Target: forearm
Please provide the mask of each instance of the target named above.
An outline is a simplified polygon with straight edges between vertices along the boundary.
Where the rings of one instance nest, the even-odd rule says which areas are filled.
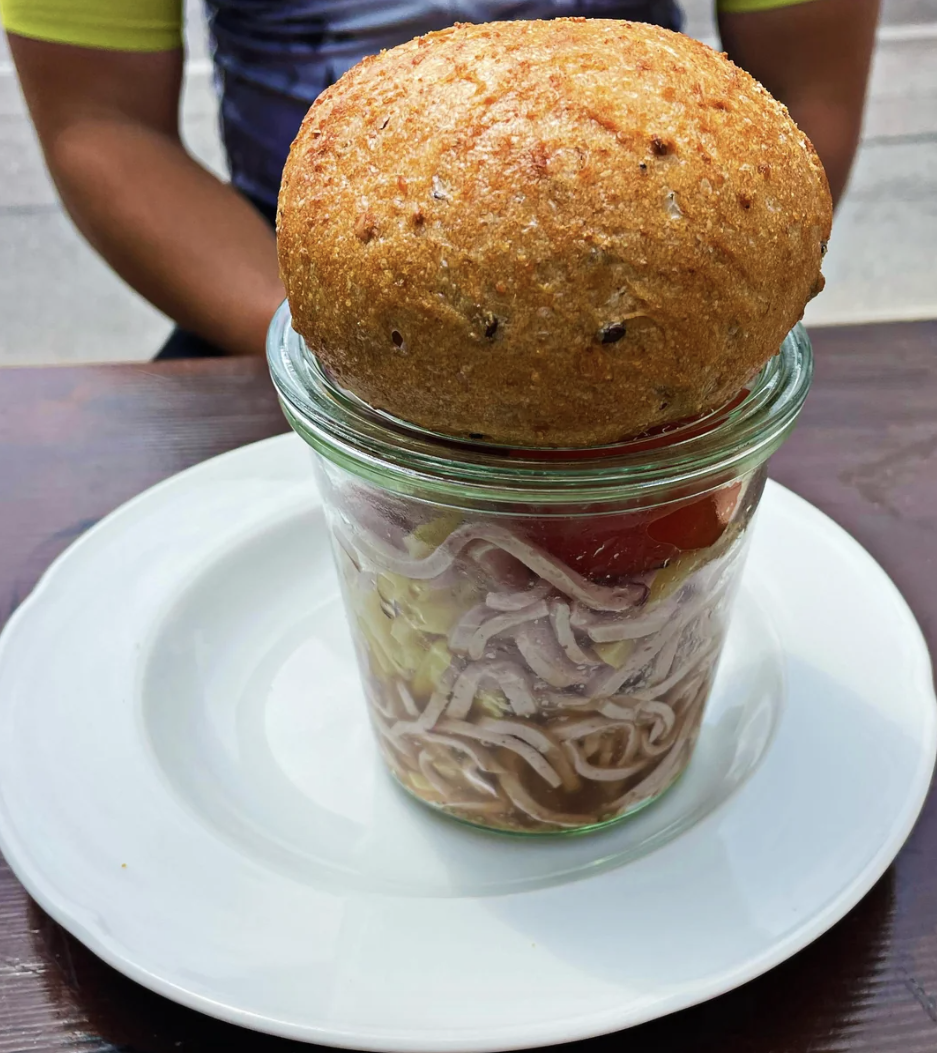
[[[175,321],[232,354],[262,354],[267,323],[284,294],[278,278],[274,235],[249,203],[188,156],[177,138],[116,117],[89,117],[60,131],[46,146],[47,161],[65,205],[80,230],[124,280]]]
[[[789,109],[792,117],[812,141],[826,170],[835,203],[846,186],[860,136],[867,83],[878,15],[879,0],[813,0],[792,6],[742,14],[721,14],[719,23],[723,45],[731,58],[754,76]]]
[[[813,144],[824,166],[830,186],[834,205],[838,203],[846,187],[861,134],[861,111],[833,100],[801,97],[794,91],[789,93],[785,102],[794,121],[806,134]]]

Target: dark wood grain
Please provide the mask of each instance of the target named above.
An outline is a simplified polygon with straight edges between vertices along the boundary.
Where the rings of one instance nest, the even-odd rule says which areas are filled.
[[[262,363],[248,360],[0,371],[0,623],[18,605],[54,556],[109,510],[154,482],[214,454],[285,430]],[[933,795],[912,837],[884,878],[851,914],[816,943],[771,973],[720,999],[643,1027],[582,1045],[641,1053],[933,1053],[937,1050],[937,806]],[[818,330],[813,335],[818,361],[817,380],[798,430],[773,463],[773,474],[841,522],[879,559],[903,590],[926,632],[932,653],[937,649],[937,327],[937,322]],[[151,994],[108,968],[41,912],[0,861],[0,1053],[283,1053],[307,1048],[224,1025]]]

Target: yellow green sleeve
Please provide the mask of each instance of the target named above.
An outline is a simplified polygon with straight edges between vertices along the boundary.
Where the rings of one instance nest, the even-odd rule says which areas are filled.
[[[182,46],[182,0],[0,0],[0,14],[4,27],[8,32],[36,39],[87,47],[140,52],[152,52],[170,50]]]
[[[736,13],[758,11],[781,8],[803,3],[811,0],[717,0],[717,7],[720,12],[727,13]]]

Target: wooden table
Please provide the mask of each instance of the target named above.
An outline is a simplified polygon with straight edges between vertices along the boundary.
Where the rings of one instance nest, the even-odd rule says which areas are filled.
[[[149,365],[0,370],[0,623],[22,601],[50,560],[93,523],[124,500],[172,473],[220,452],[285,430],[262,363],[249,360],[217,360]],[[911,839],[879,884],[844,921],[795,958],[736,992],[658,1022],[592,1042],[592,1047],[642,1053],[813,1053],[852,1050],[874,1053],[930,1053],[937,1050],[937,808],[933,795]],[[817,381],[798,430],[773,463],[774,476],[818,505],[852,532],[883,563],[912,605],[934,650],[937,639],[937,322],[817,330],[813,335],[818,358]],[[58,927],[30,900],[0,859],[0,1053],[235,1053],[242,1050],[276,1053],[306,1048],[221,1024],[153,995],[108,968]]]

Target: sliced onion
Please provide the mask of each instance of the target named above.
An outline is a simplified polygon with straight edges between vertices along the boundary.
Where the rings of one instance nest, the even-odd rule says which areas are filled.
[[[447,716],[454,719],[462,719],[467,716],[482,684],[493,684],[504,693],[515,713],[522,716],[536,714],[537,708],[525,671],[516,663],[506,660],[486,660],[470,664],[459,676],[454,685],[450,703],[447,709]]]
[[[489,582],[498,589],[504,589],[520,592],[535,586],[538,582],[530,570],[516,558],[489,541],[476,540],[469,543],[463,551],[464,557],[474,562]]]
[[[620,781],[638,773],[650,764],[650,757],[636,763],[616,768],[604,768],[593,765],[584,758],[575,742],[569,741],[564,743],[564,749],[570,758],[577,773],[587,780],[603,782]]]
[[[527,742],[541,752],[545,754],[558,748],[558,743],[552,739],[545,731],[535,725],[520,721],[484,717],[478,720],[475,725],[480,728],[496,732],[500,734],[510,734]]]
[[[491,674],[491,681],[495,683],[508,699],[514,712],[519,716],[530,716],[535,714],[538,710],[537,702],[533,694],[528,674],[518,664],[511,662],[498,663],[498,671]]]
[[[421,558],[413,558],[404,550],[398,549],[358,523],[355,530],[354,548],[369,561],[386,573],[391,573],[418,580],[427,580],[437,577],[451,565],[458,548],[453,542],[456,535],[464,535],[466,527],[460,528],[454,532],[428,556]]]
[[[645,778],[616,801],[612,807],[617,811],[622,812],[639,803],[656,796],[672,782],[678,772],[689,744],[685,741],[673,748],[664,758]]]
[[[535,725],[519,721],[483,718],[477,722],[479,727],[502,734],[510,734],[526,742],[547,756],[561,778],[563,787],[568,792],[574,792],[580,788],[580,784],[561,749],[558,741],[551,737],[547,731]]]
[[[590,735],[633,725],[635,719],[612,719],[602,716],[598,716],[576,721],[552,730],[557,739],[563,742],[582,739]]]
[[[711,642],[709,647],[699,651],[673,671],[666,679],[656,684],[652,684],[642,687],[631,692],[633,697],[642,701],[653,701],[664,695],[701,668],[705,668],[714,662],[718,654],[719,640]]]
[[[456,680],[446,713],[450,719],[464,719],[469,713],[480,686],[481,681],[486,674],[487,670],[486,666],[480,663],[473,663],[466,667]]]
[[[675,617],[663,630],[649,637],[635,649],[621,668],[602,669],[589,680],[586,686],[586,693],[594,698],[604,698],[615,694],[627,681],[640,679],[639,675],[657,656],[672,638],[678,640],[685,624]]]
[[[408,715],[412,717],[419,717],[420,711],[407,686],[402,681],[396,681],[396,688],[400,698]]]
[[[456,668],[450,664],[440,677],[436,689],[432,694],[427,704],[414,721],[397,721],[391,728],[392,734],[397,734],[399,729],[405,728],[426,731],[432,729],[436,723],[445,711],[451,695],[453,684],[458,674]]]
[[[504,802],[500,799],[493,801],[462,801],[446,802],[444,807],[449,810],[474,813],[489,816],[503,816],[507,810]]]
[[[611,735],[607,734],[603,736],[593,736],[592,740],[598,740],[595,747],[598,751],[597,766],[603,768],[611,768],[615,750],[615,742]],[[630,760],[634,754],[633,743],[636,736],[629,733],[626,751],[627,756],[622,760]],[[583,748],[586,759],[592,758],[589,740],[583,743]]]
[[[382,716],[390,720],[398,720],[399,714],[389,702],[384,700],[382,693],[374,689],[367,682],[365,685],[365,693],[369,702],[376,712]]]
[[[635,677],[635,671],[628,662],[619,669],[611,668],[601,670],[592,677],[585,686],[585,694],[594,699],[599,699],[610,696],[616,693],[626,681]]]
[[[462,615],[450,631],[448,637],[448,644],[451,651],[458,653],[466,653],[473,635],[490,615],[490,610],[483,604],[479,604],[472,607]]]
[[[576,638],[571,625],[570,605],[555,599],[550,605],[550,612],[551,622],[557,640],[570,660],[579,665],[586,665],[597,666],[601,664],[600,660],[584,651]]]
[[[553,788],[559,788],[562,783],[561,778],[540,752],[512,734],[502,734],[493,730],[477,727],[469,722],[444,719],[440,724],[440,730],[446,733],[464,737],[509,750],[517,754]]]
[[[433,728],[444,712],[448,704],[448,693],[438,690],[433,693],[425,708],[416,722],[419,727],[429,730]]]
[[[560,591],[597,609],[618,611],[630,609],[644,603],[649,591],[647,586],[639,582],[634,582],[615,587],[601,586],[589,581],[537,546],[516,537],[504,528],[487,524],[483,527],[485,539],[492,541],[517,558],[538,576],[549,582]]]
[[[584,631],[596,643],[607,643],[638,639],[660,631],[674,615],[675,609],[672,605],[658,605],[646,611],[642,609],[631,615],[616,617],[604,612],[595,612],[578,603],[573,606],[570,618],[572,627]]]
[[[673,634],[666,640],[658,652],[654,664],[652,676],[662,681],[668,677],[672,670],[683,635],[682,631]]]
[[[498,798],[498,793],[495,787],[488,782],[470,762],[466,761],[460,767],[464,778],[470,785],[479,792]]]
[[[380,733],[382,743],[390,748],[413,765],[417,765],[417,754],[410,743],[399,737],[395,731],[395,727],[389,728],[380,721],[374,720],[375,725]]]
[[[549,628],[544,625],[524,624],[513,633],[516,646],[533,672],[552,687],[561,688],[584,684],[588,679],[588,672],[581,667],[573,664],[561,649]]]
[[[545,688],[537,691],[537,700],[540,709],[550,716],[558,716],[568,712],[590,711],[595,709],[595,700],[587,695],[578,693],[555,690],[549,690]]]
[[[673,733],[676,725],[676,715],[668,704],[660,702],[646,702],[641,706],[642,726],[641,736],[642,744],[642,751],[649,756],[656,756],[671,748],[674,740]]]
[[[477,660],[481,658],[490,639],[507,630],[531,621],[547,617],[549,611],[545,600],[540,601],[517,611],[497,614],[482,622],[470,638],[467,650],[470,658]]]
[[[425,750],[421,750],[418,759],[418,765],[421,773],[424,777],[442,798],[444,802],[451,794],[454,788],[448,784],[436,770],[431,759]]]
[[[672,708],[664,702],[656,701],[650,701],[642,703],[640,712],[643,719],[649,715],[653,718],[655,727],[659,724],[663,726],[663,735],[669,734],[676,722],[676,716]]]
[[[488,541],[517,559],[540,578],[545,580],[562,592],[598,610],[621,611],[637,607],[647,599],[648,586],[638,581],[618,586],[601,586],[591,582],[539,547],[516,536],[504,527],[488,523],[474,523],[459,527],[429,555],[421,559],[414,559],[362,527],[356,531],[355,547],[370,561],[385,571],[418,580],[427,580],[437,577],[450,566],[458,553],[472,540]]]
[[[485,601],[486,605],[495,610],[506,612],[519,610],[547,597],[553,587],[547,582],[542,580],[529,587],[521,590],[497,592],[493,591],[488,592]]]
[[[495,774],[499,774],[505,771],[505,767],[495,760],[487,750],[479,744],[465,741],[457,737],[440,733],[436,731],[421,733],[417,730],[413,734],[418,735],[418,741],[438,744],[455,750],[470,759],[475,766],[482,771]]]
[[[619,721],[634,723],[639,719],[641,702],[630,696],[617,696],[605,701],[600,702],[597,706],[598,711],[608,718]],[[622,701],[632,703],[628,705],[622,705]]]
[[[578,816],[554,811],[540,804],[525,790],[517,776],[511,773],[507,773],[499,777],[499,783],[515,806],[531,818],[542,823],[563,827],[580,827],[589,822],[589,817],[582,815]]]

